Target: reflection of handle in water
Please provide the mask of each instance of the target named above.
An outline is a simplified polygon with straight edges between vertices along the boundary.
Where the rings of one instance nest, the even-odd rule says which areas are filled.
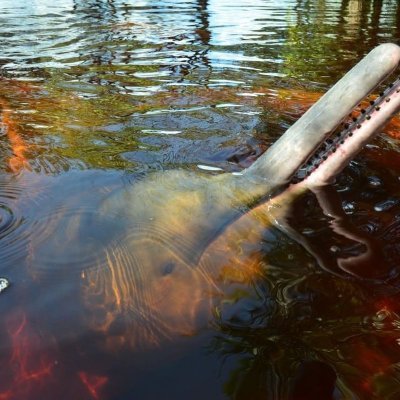
[[[341,202],[339,196],[333,187],[326,186],[312,187],[309,189],[314,193],[323,212],[327,216],[331,219],[330,226],[333,232],[362,246],[366,250],[350,257],[341,257],[337,259],[334,266],[332,257],[323,253],[318,245],[313,244],[310,240],[290,226],[289,220],[290,210],[292,206],[292,198],[301,194],[300,190],[293,194],[288,201],[283,201],[281,205],[277,209],[269,207],[269,212],[274,225],[303,247],[310,254],[314,257],[320,267],[326,271],[334,274],[338,276],[342,276],[344,272],[353,276],[363,278],[378,278],[389,273],[389,266],[385,263],[380,241],[362,232],[349,221],[346,214],[341,207]],[[374,264],[373,276],[368,276],[372,274],[367,267]],[[283,200],[288,200],[283,196],[281,196]]]
[[[366,277],[369,273],[368,266],[373,264],[376,277],[382,274],[387,274],[389,268],[384,261],[384,256],[382,252],[380,241],[362,232],[347,220],[347,215],[342,209],[340,199],[336,191],[332,190],[334,188],[311,188],[316,196],[319,204],[324,214],[332,218],[330,225],[333,231],[339,235],[362,245],[365,250],[359,254],[348,257],[344,257],[338,258],[337,262],[340,269],[348,273],[357,277]]]

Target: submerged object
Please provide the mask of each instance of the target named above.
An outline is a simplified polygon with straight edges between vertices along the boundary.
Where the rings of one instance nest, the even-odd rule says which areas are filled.
[[[0,280],[0,294],[10,286],[10,282],[5,278],[1,277]]]
[[[82,203],[82,187],[93,192],[96,185],[89,175],[89,184],[84,184],[80,173],[80,187],[67,199],[60,187],[66,177],[49,178],[44,188],[52,193],[49,199],[59,198],[59,203],[51,201],[41,210],[45,227],[42,234],[29,237],[29,273],[70,274],[78,279],[87,317],[84,328],[105,333],[108,348],[115,346],[141,347],[158,345],[164,340],[183,335],[190,335],[206,325],[212,317],[213,306],[229,288],[229,276],[256,276],[262,263],[252,257],[252,249],[259,243],[266,228],[272,224],[294,237],[282,221],[293,198],[303,191],[329,183],[400,108],[400,82],[390,85],[375,102],[347,123],[346,118],[358,104],[398,66],[400,61],[400,47],[386,43],[373,50],[308,111],[263,155],[251,166],[238,174],[225,173],[214,176],[182,170],[175,170],[150,173],[133,183],[117,181],[117,189],[95,194],[95,213],[79,207]],[[84,234],[96,230],[97,240]],[[224,274],[232,263],[237,270]],[[79,270],[69,267],[76,259]],[[342,129],[337,134],[333,132],[343,122]],[[72,206],[67,207],[67,200],[72,201]],[[57,216],[47,221],[47,215]],[[92,229],[85,232],[85,225]]]
[[[100,330],[106,329],[121,318],[132,321],[130,333],[126,335],[131,344],[156,343],[175,334],[190,334],[209,319],[211,298],[218,296],[223,280],[221,273],[229,253],[237,243],[227,247],[224,254],[216,250],[216,243],[236,226],[240,235],[238,241],[255,240],[241,227],[246,218],[259,225],[262,232],[266,217],[278,222],[285,210],[284,204],[292,201],[294,196],[308,189],[330,183],[373,136],[377,134],[400,108],[400,80],[390,85],[376,101],[349,122],[344,122],[362,100],[396,69],[400,62],[400,48],[393,44],[383,44],[374,49],[333,87],[313,106],[263,155],[252,165],[240,174],[202,175],[180,170],[157,172],[110,195],[101,205],[101,215],[112,215],[115,222],[127,230],[116,240],[114,248],[107,249],[106,266],[88,271],[85,277],[84,294],[88,306],[105,313],[108,320],[93,321],[93,327]],[[328,138],[343,121],[343,129],[332,138]],[[254,214],[267,216],[261,219]]]

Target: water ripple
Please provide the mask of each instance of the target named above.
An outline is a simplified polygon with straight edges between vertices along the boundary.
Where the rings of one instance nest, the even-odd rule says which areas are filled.
[[[108,193],[111,187],[107,187],[107,181],[111,186],[110,175],[82,175],[77,181],[75,174],[66,175],[59,179],[50,179],[30,174],[22,174],[17,181],[3,177],[0,183],[0,265],[4,268],[13,268],[25,264],[33,275],[44,274],[48,276],[74,273],[102,265],[105,261],[105,252],[113,236],[113,232],[118,232],[113,215],[99,215],[99,203]]]
[[[106,263],[106,254],[112,232],[112,216],[99,216],[98,210],[90,207],[71,208],[61,206],[47,214],[37,221],[35,225],[35,235],[31,239],[30,245],[35,249],[34,259],[32,266],[34,272],[46,277],[77,273],[91,269],[100,268]]]
[[[22,194],[22,188],[13,182],[5,180],[1,180],[0,183],[0,265],[4,266],[9,264],[19,258],[25,255],[27,232],[28,232],[25,223],[24,217],[20,210],[15,206],[17,198]]]

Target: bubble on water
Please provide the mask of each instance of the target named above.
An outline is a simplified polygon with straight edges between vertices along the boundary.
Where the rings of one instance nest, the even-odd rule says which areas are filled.
[[[1,293],[9,287],[10,285],[9,281],[5,278],[0,278],[0,293]]]
[[[347,214],[353,214],[355,210],[355,204],[352,202],[343,202],[342,208],[343,206],[343,211]]]
[[[368,182],[369,186],[376,187],[383,185],[381,179],[375,176],[371,176],[369,177],[368,178]]]

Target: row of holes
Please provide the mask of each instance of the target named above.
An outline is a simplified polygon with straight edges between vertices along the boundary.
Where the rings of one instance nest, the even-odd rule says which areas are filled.
[[[378,99],[369,101],[370,105],[367,109],[362,108],[358,109],[363,105],[359,104],[357,109],[352,112],[349,116],[350,119],[340,125],[345,128],[344,129],[333,135],[322,143],[314,154],[299,170],[292,179],[292,183],[298,183],[308,176],[326,160],[329,155],[335,152],[340,145],[344,143],[345,139],[352,136],[355,130],[361,128],[362,123],[366,120],[371,119],[371,112],[380,110],[380,106],[384,101],[389,102],[390,100],[390,95],[396,91],[396,93],[400,93],[400,78],[390,84],[386,90],[380,93]],[[353,112],[359,110],[358,118],[353,116]]]

